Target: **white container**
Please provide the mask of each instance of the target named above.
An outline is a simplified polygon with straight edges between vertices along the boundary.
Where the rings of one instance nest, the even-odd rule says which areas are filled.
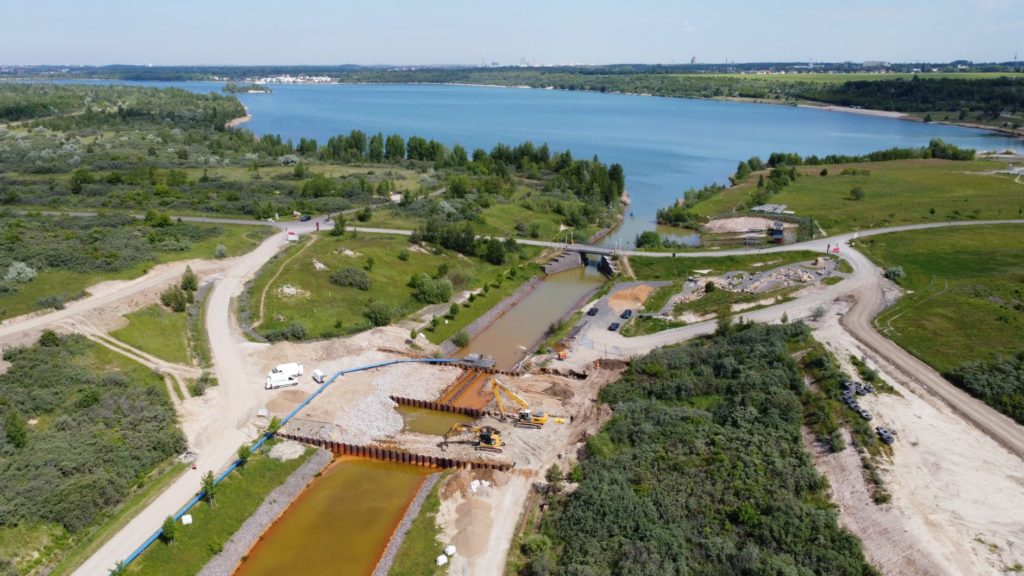
[[[456,547],[453,545],[449,545],[444,548],[444,552],[448,557],[453,556],[456,552]]]
[[[439,555],[436,559],[436,565],[439,566],[443,566],[447,564],[448,562],[448,557],[443,554]]]

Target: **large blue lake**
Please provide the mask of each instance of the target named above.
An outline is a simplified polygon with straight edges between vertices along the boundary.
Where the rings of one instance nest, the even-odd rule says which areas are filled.
[[[608,242],[632,240],[638,231],[653,228],[656,209],[672,203],[684,190],[716,182],[725,183],[739,161],[757,154],[764,158],[774,150],[805,154],[860,153],[892,147],[923,146],[933,137],[980,150],[1024,149],[1021,141],[978,130],[798,107],[562,91],[435,85],[332,85],[273,85],[273,93],[239,95],[254,118],[244,126],[258,134],[278,133],[287,138],[313,137],[322,143],[330,136],[351,130],[416,135],[466,147],[490,149],[495,143],[546,142],[555,150],[570,149],[577,158],[597,155],[603,160],[624,165],[634,214]],[[174,85],[201,92],[220,90],[220,83],[147,83],[158,86]]]

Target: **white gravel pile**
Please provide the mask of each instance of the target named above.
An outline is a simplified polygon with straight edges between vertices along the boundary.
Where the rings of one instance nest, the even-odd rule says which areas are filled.
[[[372,379],[372,391],[357,402],[351,409],[339,414],[334,421],[343,431],[344,442],[363,444],[400,433],[404,425],[402,416],[395,410],[396,404],[389,397],[396,396],[427,400],[436,399],[460,371],[454,368],[415,363],[406,363],[375,369]]]

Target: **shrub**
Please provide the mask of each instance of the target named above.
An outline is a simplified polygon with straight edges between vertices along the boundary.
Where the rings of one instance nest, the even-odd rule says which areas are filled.
[[[338,270],[330,276],[330,281],[335,284],[345,287],[354,287],[360,290],[367,291],[372,287],[372,281],[365,271],[361,269],[353,267],[346,267]]]
[[[272,342],[285,340],[290,341],[300,341],[306,339],[307,331],[304,325],[297,321],[292,321],[287,327],[267,332],[263,335],[267,340]]]
[[[29,282],[35,278],[37,274],[36,270],[27,265],[25,262],[15,261],[10,264],[4,277],[5,281],[13,283],[25,283]]]
[[[220,244],[215,247],[214,255],[216,259],[222,259],[227,257],[228,253],[227,249],[224,245]]]
[[[427,304],[437,304],[446,302],[451,299],[453,289],[452,284],[447,278],[433,279],[428,277],[420,279],[415,288],[414,297],[417,301]]]
[[[385,326],[391,323],[394,313],[391,307],[384,303],[377,301],[369,304],[365,310],[364,314],[371,324],[376,327]]]
[[[41,335],[39,341],[39,345],[44,347],[53,348],[59,347],[61,343],[60,336],[52,330],[46,329]]]
[[[183,274],[181,284],[181,289],[190,292],[195,292],[198,288],[198,278],[190,266],[187,266],[185,271]]]
[[[712,281],[708,281],[705,285],[705,292],[708,293],[714,292],[717,288],[716,284]]]
[[[171,516],[167,516],[162,524],[161,539],[166,543],[170,543],[174,541],[176,533],[177,525],[173,517]]]
[[[884,272],[884,277],[896,283],[900,283],[905,276],[905,272],[902,266],[895,266],[887,268]]]
[[[855,187],[850,190],[849,195],[852,200],[858,201],[863,199],[866,195],[864,190],[860,187]]]
[[[463,348],[469,344],[470,338],[468,334],[464,330],[460,330],[460,331],[453,335],[451,338],[452,343],[459,348]]]
[[[410,257],[410,251],[406,249],[403,249],[399,251],[398,255],[398,259],[402,261],[408,261]]]
[[[168,308],[175,312],[184,312],[189,304],[189,293],[187,293],[178,286],[173,286],[161,293],[160,298],[162,304]]]

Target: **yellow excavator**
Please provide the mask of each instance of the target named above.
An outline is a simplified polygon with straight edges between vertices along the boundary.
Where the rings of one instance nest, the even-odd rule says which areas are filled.
[[[471,443],[478,450],[500,453],[503,451],[502,447],[504,444],[499,430],[490,426],[477,427],[466,424],[454,424],[444,436],[444,440],[441,445],[442,449],[446,449],[447,445],[453,442],[458,442]],[[466,432],[475,434],[475,439],[471,441],[467,441],[451,440],[453,436]]]
[[[516,426],[535,428],[541,428],[550,421],[557,423],[566,423],[565,418],[551,416],[540,410],[534,411],[524,399],[494,377],[491,383],[491,389],[503,421],[513,417]],[[501,398],[502,392],[521,408],[517,415],[507,414]]]

